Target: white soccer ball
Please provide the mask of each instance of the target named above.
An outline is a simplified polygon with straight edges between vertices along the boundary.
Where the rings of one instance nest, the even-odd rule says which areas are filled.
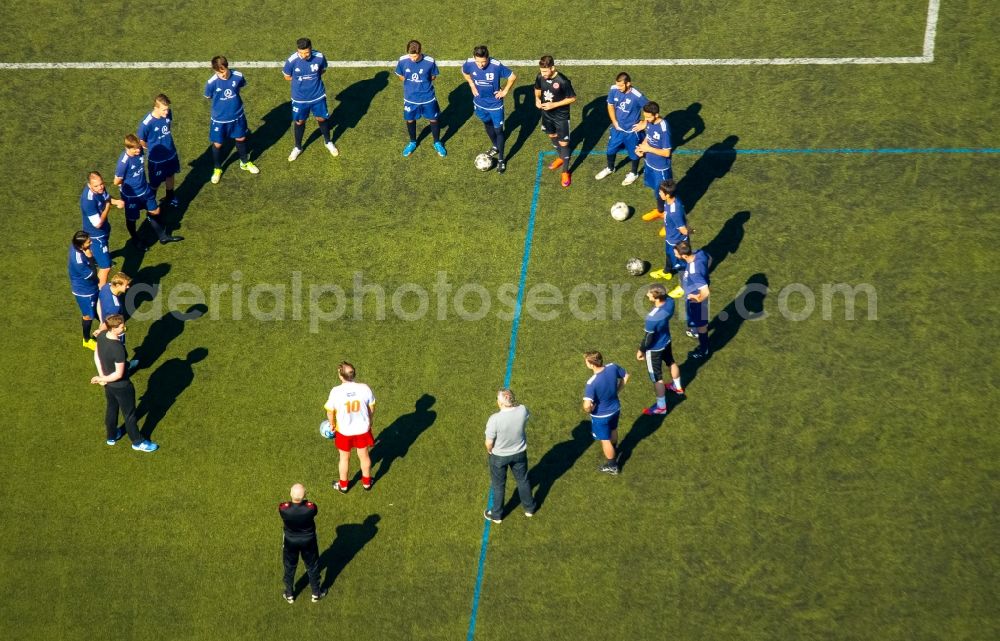
[[[624,202],[616,202],[611,208],[610,213],[612,218],[617,221],[624,221],[629,217],[630,209],[628,205]]]
[[[647,268],[644,260],[634,257],[627,260],[626,265],[626,270],[630,275],[637,276],[643,274]]]
[[[482,153],[477,155],[475,159],[475,166],[477,170],[485,172],[490,170],[493,166],[493,160],[487,153]]]
[[[325,439],[334,439],[334,432],[331,427],[329,420],[323,420],[320,425],[319,429],[321,436]]]

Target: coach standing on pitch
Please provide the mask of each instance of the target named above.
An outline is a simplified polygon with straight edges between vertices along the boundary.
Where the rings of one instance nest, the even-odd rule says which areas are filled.
[[[307,571],[312,592],[312,602],[319,602],[328,592],[321,589],[318,546],[316,532],[315,519],[318,509],[315,503],[305,500],[306,491],[303,485],[296,484],[291,487],[290,502],[284,502],[279,505],[279,513],[284,523],[283,556],[285,590],[283,596],[288,603],[293,603],[295,599],[293,582],[299,556],[301,555]]]
[[[529,416],[526,406],[517,404],[514,394],[510,389],[504,388],[497,392],[497,404],[500,410],[488,418],[485,433],[485,446],[487,451],[492,485],[492,505],[483,513],[486,519],[498,524],[502,522],[507,470],[509,466],[515,479],[521,503],[527,517],[532,517],[536,508],[528,478],[527,448],[525,429]]]

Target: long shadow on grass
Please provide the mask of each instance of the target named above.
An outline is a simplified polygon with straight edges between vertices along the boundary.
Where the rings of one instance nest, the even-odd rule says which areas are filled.
[[[169,273],[171,266],[168,262],[157,265],[138,269],[138,262],[134,267],[126,262],[121,271],[130,276],[132,280],[130,287],[124,297],[122,305],[126,318],[131,318],[144,303],[154,300],[159,293],[161,280]]]
[[[704,132],[705,124],[700,115],[702,105],[696,101],[684,109],[671,112],[664,117],[670,130],[672,147],[676,149],[686,144]]]
[[[344,88],[336,97],[339,103],[330,116],[330,121],[332,125],[331,140],[335,143],[350,129],[356,128],[363,118],[367,114],[376,95],[388,86],[389,71],[380,71],[370,78],[358,81]],[[310,136],[304,147],[321,135],[317,127]]]
[[[506,151],[506,159],[511,159],[520,151],[527,140],[537,128],[540,121],[540,111],[535,105],[534,89],[532,85],[523,85],[515,88],[513,94],[514,108],[505,124],[506,134],[508,138],[512,136],[513,132],[517,130],[517,138],[508,147]]]
[[[264,153],[274,146],[285,136],[291,125],[291,104],[290,100],[271,109],[262,119],[263,124],[251,132],[248,138],[250,159],[255,161],[264,155]],[[288,149],[290,150],[293,142],[289,141]]]
[[[177,310],[168,312],[151,325],[141,345],[136,348],[135,353],[140,362],[140,367],[144,369],[149,367],[163,355],[168,345],[184,331],[185,323],[201,317],[208,309],[206,305],[198,304],[190,307],[184,312]]]
[[[715,180],[723,178],[732,168],[737,156],[735,146],[739,141],[739,137],[735,135],[730,135],[723,141],[712,145],[704,151],[700,158],[692,165],[678,183],[677,188],[677,195],[685,206],[686,212],[690,214]]]
[[[667,415],[639,415],[633,423],[626,435],[619,443],[618,452],[618,459],[619,469],[623,468],[640,442],[654,433],[660,428],[666,418],[672,411],[675,406],[684,399],[678,399],[673,395],[668,393],[667,400],[668,411]]]
[[[452,138],[471,116],[473,112],[472,94],[468,84],[464,80],[449,92],[446,106],[439,115],[439,121],[442,131],[441,142],[445,143]]]
[[[590,153],[607,134],[610,126],[610,119],[608,113],[607,95],[602,95],[583,106],[580,124],[573,131],[571,137],[571,147],[578,148],[579,152],[574,161],[571,171],[575,171],[587,158]]]
[[[141,432],[147,440],[184,390],[190,386],[195,377],[193,365],[205,359],[208,354],[207,348],[197,348],[190,351],[185,359],[175,358],[165,361],[149,376],[145,393],[140,398],[136,413],[138,420],[145,418]]]
[[[747,279],[745,285],[733,300],[709,322],[710,356],[706,359],[688,359],[680,365],[682,380],[686,388],[695,379],[701,368],[727,346],[737,334],[746,320],[755,320],[761,318],[764,310],[764,302],[769,290],[769,281],[764,273],[756,273]]]
[[[436,412],[431,409],[436,400],[434,396],[425,393],[415,402],[415,410],[411,413],[400,416],[380,432],[371,453],[372,465],[379,464],[378,469],[374,476],[376,480],[388,474],[391,466],[397,459],[405,457],[409,449],[419,436],[433,424],[437,416]]]
[[[372,514],[359,524],[347,523],[340,525],[336,528],[336,535],[328,548],[321,553],[319,563],[320,570],[325,571],[322,583],[322,589],[329,589],[342,572],[353,559],[378,533],[377,525],[380,520],[379,514]],[[294,593],[297,595],[304,589],[308,582],[307,576],[303,575],[296,584]]]
[[[736,213],[728,219],[721,229],[712,240],[703,246],[712,259],[709,269],[710,274],[730,255],[737,252],[745,236],[745,226],[751,217],[751,213],[745,210]]]
[[[593,442],[591,435],[590,425],[589,421],[581,421],[570,433],[570,438],[555,445],[547,451],[529,471],[529,478],[538,510],[542,507],[555,482],[568,471],[590,446]],[[509,513],[517,507],[519,500],[516,489],[504,509],[504,514]]]

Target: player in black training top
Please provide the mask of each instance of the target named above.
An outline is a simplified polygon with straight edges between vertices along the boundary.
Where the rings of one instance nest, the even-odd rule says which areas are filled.
[[[539,61],[539,73],[535,81],[534,89],[536,106],[541,110],[541,125],[560,156],[549,165],[550,171],[563,167],[561,175],[561,183],[564,188],[571,185],[570,166],[570,124],[569,119],[570,109],[569,105],[576,101],[576,95],[570,80],[556,69],[553,57],[545,54]]]

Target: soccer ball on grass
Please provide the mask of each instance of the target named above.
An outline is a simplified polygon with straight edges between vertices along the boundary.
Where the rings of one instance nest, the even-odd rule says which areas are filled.
[[[474,162],[477,170],[485,172],[490,170],[493,166],[493,160],[487,153],[482,153],[477,155]]]
[[[646,270],[646,262],[639,258],[634,257],[628,259],[625,266],[626,270],[630,275],[637,276],[642,275]]]
[[[616,202],[611,208],[610,213],[612,218],[617,221],[623,221],[629,218],[630,212],[629,206],[623,202]]]

